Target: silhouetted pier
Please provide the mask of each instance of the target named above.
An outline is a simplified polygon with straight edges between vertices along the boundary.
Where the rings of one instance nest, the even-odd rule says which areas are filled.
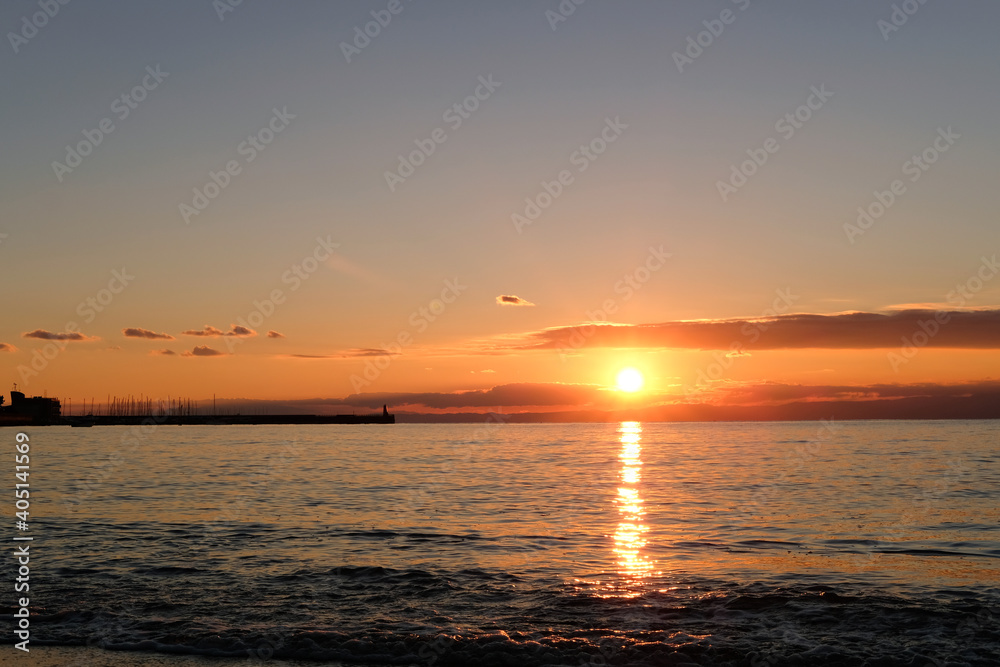
[[[234,411],[220,414],[215,408],[215,400],[210,412],[203,412],[198,402],[183,398],[153,399],[145,396],[109,397],[106,403],[98,404],[96,411],[93,400],[82,402],[87,414],[75,414],[61,415],[62,404],[58,399],[41,396],[29,397],[15,389],[11,394],[11,405],[5,406],[0,395],[0,426],[31,426],[60,425],[78,427],[132,425],[248,425],[313,424],[395,424],[395,417],[384,405],[381,413],[340,415],[256,414],[244,414]]]

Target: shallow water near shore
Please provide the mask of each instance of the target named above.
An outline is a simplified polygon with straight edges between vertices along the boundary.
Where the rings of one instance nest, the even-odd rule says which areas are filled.
[[[995,664],[1000,651],[1000,422],[950,422],[490,425],[112,427],[31,429],[32,645],[85,646],[138,660],[198,656],[385,664],[457,665],[868,664],[876,665]]]

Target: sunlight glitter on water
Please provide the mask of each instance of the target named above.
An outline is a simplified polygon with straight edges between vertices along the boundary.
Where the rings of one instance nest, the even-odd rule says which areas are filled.
[[[109,468],[107,443],[129,437],[128,429],[39,431],[38,530],[45,534],[49,575],[32,598],[40,633],[53,642],[106,645],[118,649],[244,655],[261,647],[284,657],[350,661],[383,654],[399,664],[417,662],[431,640],[451,652],[433,664],[465,666],[499,654],[510,664],[664,664],[670,650],[681,650],[694,663],[743,665],[766,644],[771,656],[801,656],[800,664],[925,664],[927,659],[992,667],[1000,638],[1000,544],[995,517],[1000,476],[1000,424],[983,422],[842,423],[820,440],[814,423],[760,424],[623,424],[608,425],[503,425],[484,436],[481,426],[399,425],[395,428],[159,427]],[[916,650],[912,632],[924,637]]]
[[[621,445],[620,459],[622,463],[621,478],[623,485],[618,488],[617,504],[620,518],[614,537],[614,550],[619,573],[627,583],[638,584],[653,574],[654,563],[643,555],[643,548],[647,545],[646,534],[650,528],[642,521],[645,514],[639,486],[641,481],[641,442],[642,425],[637,422],[623,422],[619,428],[619,438]],[[625,597],[635,597],[642,593],[640,589],[628,590],[630,586],[625,586]],[[618,595],[622,595],[622,590],[618,589]]]

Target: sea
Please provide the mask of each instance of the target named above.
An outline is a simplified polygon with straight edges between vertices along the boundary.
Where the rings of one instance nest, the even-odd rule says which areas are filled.
[[[293,664],[456,666],[775,665],[1000,665],[1000,421],[908,421],[699,423],[511,424],[501,417],[484,424],[43,427],[25,429],[30,439],[30,512],[27,531],[14,528],[14,428],[0,429],[7,452],[8,543],[3,560],[4,663],[84,665]],[[30,597],[30,654],[15,648],[15,610],[19,596]],[[16,545],[30,544],[30,592],[14,593]]]

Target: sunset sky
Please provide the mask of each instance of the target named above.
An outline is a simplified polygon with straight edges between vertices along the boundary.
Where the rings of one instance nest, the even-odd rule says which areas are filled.
[[[241,399],[335,411],[379,405],[412,412],[595,412],[683,405],[778,406],[782,403],[975,397],[1000,395],[999,130],[1000,5],[985,0],[922,4],[862,1],[562,2],[471,3],[454,0],[339,2],[119,1],[62,5],[48,18],[35,2],[6,3],[0,10],[4,38],[0,179],[0,377],[30,393],[101,402],[108,394]],[[616,388],[616,375],[627,366],[644,375],[644,388],[630,395]]]

